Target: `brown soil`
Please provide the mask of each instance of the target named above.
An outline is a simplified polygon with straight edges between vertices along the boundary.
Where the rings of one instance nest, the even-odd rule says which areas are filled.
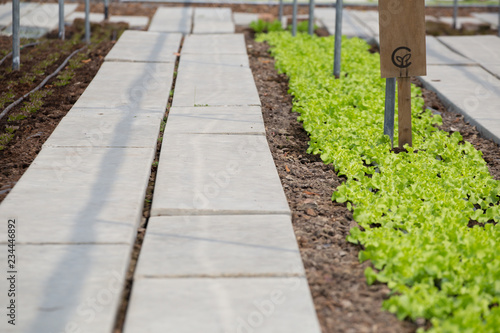
[[[14,121],[8,121],[9,115],[21,114],[22,103],[10,111],[8,115],[0,120],[0,135],[5,133],[7,125],[17,128],[13,139],[0,152],[0,202],[3,200],[37,155],[43,144],[92,80],[103,62],[104,58],[115,42],[110,39],[127,26],[112,24],[104,25],[93,25],[92,29],[96,36],[107,36],[111,37],[91,46],[90,50],[81,51],[86,55],[81,67],[75,70],[75,74],[68,85],[60,87],[53,85],[57,78],[52,79],[42,90],[51,90],[52,94],[45,97],[41,108],[35,113],[24,113],[28,117],[22,120]],[[63,42],[54,38],[57,33],[53,33],[47,38],[41,40],[41,45],[21,50],[21,70],[17,72],[10,72],[11,58],[7,59],[0,67],[0,96],[5,92],[11,90],[15,95],[15,100],[35,87],[48,75],[58,67],[71,52],[82,47],[84,43],[77,43],[66,49]],[[45,69],[44,74],[36,75],[34,82],[18,83],[27,74],[32,74],[35,66],[56,52],[60,54],[51,66]],[[83,31],[82,22],[77,22],[76,26],[70,27],[66,30],[67,39],[71,39],[74,34]],[[0,50],[11,49],[11,37],[0,37]],[[7,103],[0,109],[2,110],[11,103]]]
[[[252,32],[245,31],[250,62],[254,77],[260,96],[268,140],[280,178],[293,213],[292,220],[319,320],[324,333],[337,332],[415,332],[418,327],[429,327],[429,323],[422,319],[414,323],[399,320],[393,315],[382,310],[382,301],[388,297],[389,289],[384,284],[367,285],[364,270],[370,263],[360,264],[358,259],[359,247],[345,241],[351,227],[357,226],[346,206],[331,201],[332,191],[346,179],[336,176],[332,165],[324,165],[318,156],[307,154],[309,137],[297,120],[298,114],[292,112],[292,99],[288,92],[287,76],[276,72],[273,58],[268,54],[268,44],[256,43],[252,38]],[[497,145],[491,141],[481,138],[476,129],[463,121],[463,116],[447,111],[434,92],[422,89],[426,107],[430,107],[441,113],[443,120],[441,129],[449,132],[460,131],[464,138],[481,151],[494,178],[500,180],[500,151]],[[416,79],[415,84],[422,86]]]

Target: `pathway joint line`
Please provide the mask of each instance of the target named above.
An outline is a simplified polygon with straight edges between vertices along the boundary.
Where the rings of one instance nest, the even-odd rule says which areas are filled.
[[[130,255],[130,261],[127,272],[127,276],[120,301],[119,310],[116,314],[114,329],[114,332],[123,332],[131,297],[131,295],[135,277],[135,273],[140,256],[141,248],[145,238],[145,235],[151,214],[152,205],[150,205],[147,218],[143,216],[142,221],[142,226],[144,235],[140,238],[141,228],[137,228],[137,232],[132,253]],[[168,118],[168,112],[173,101],[170,96],[164,112],[164,116],[165,122]],[[160,144],[156,151],[154,160],[157,161],[160,155],[162,145]],[[176,56],[176,59],[174,67],[174,73],[176,73],[178,69],[180,56]],[[173,75],[171,87],[170,91],[173,91],[176,83],[177,75]],[[179,46],[177,54],[181,54],[182,47],[184,40],[184,36],[181,36],[181,40]],[[163,131],[160,127],[160,131],[158,134],[158,138],[163,137]],[[155,188],[156,178],[149,181],[153,183],[153,193]]]

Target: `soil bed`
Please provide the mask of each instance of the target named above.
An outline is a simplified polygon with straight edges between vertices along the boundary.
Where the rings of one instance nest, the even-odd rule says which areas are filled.
[[[306,271],[308,281],[323,332],[415,332],[418,327],[429,327],[429,323],[422,319],[415,323],[397,320],[395,316],[382,310],[382,301],[388,297],[389,289],[384,284],[367,285],[364,272],[369,262],[360,264],[358,258],[360,247],[345,241],[351,227],[357,226],[345,204],[339,204],[331,201],[332,191],[346,179],[336,176],[332,165],[324,165],[319,156],[307,154],[309,137],[297,120],[298,114],[292,112],[292,97],[287,93],[288,89],[287,76],[277,73],[274,67],[274,59],[268,54],[268,44],[254,42],[252,32],[245,30],[247,49],[255,81],[260,95],[268,142],[292,212],[292,221]],[[441,129],[449,132],[458,131],[478,149],[482,151],[491,173],[495,179],[500,179],[500,151],[497,145],[491,141],[481,138],[476,129],[463,121],[463,116],[447,111],[433,92],[423,89],[425,105],[441,113],[443,120]],[[422,86],[419,81],[415,80],[415,84]]]

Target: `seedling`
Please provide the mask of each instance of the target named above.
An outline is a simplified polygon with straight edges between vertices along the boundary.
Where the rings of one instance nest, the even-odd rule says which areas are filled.
[[[10,122],[19,121],[24,119],[28,116],[24,116],[26,115],[19,113],[21,114],[13,115],[9,116],[8,120],[6,121]]]
[[[15,134],[11,134],[5,133],[0,135],[0,151],[5,149],[5,146],[13,139],[14,135]]]
[[[74,76],[75,72],[69,69],[64,71],[60,74],[57,77],[58,80],[54,82],[54,85],[59,87],[66,86],[71,80]]]

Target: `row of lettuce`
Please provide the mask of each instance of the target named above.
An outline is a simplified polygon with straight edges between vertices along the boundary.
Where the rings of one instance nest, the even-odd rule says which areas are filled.
[[[333,37],[321,38],[304,34],[294,37],[288,32],[272,32],[258,35],[258,41],[268,41],[278,69],[289,77],[289,93],[294,96],[293,106],[310,137],[309,153],[320,154],[324,163],[333,164],[339,175],[344,175],[347,179],[333,194],[333,201],[346,202],[362,229],[352,228],[348,240],[364,247],[359,255],[360,261],[371,260],[374,269],[368,268],[365,272],[368,283],[380,282],[387,283],[393,295],[384,302],[384,308],[403,319],[425,318],[433,324],[428,332],[500,332],[500,226],[495,223],[500,221],[499,200],[500,184],[491,177],[482,155],[456,131],[452,134],[436,129],[442,118],[423,108],[424,102],[419,88],[412,86],[413,147],[407,147],[408,152],[392,153],[390,139],[382,134],[383,124],[385,80],[380,78],[379,54],[368,53],[369,46],[362,39],[342,39],[342,72],[339,80],[333,77]]]

